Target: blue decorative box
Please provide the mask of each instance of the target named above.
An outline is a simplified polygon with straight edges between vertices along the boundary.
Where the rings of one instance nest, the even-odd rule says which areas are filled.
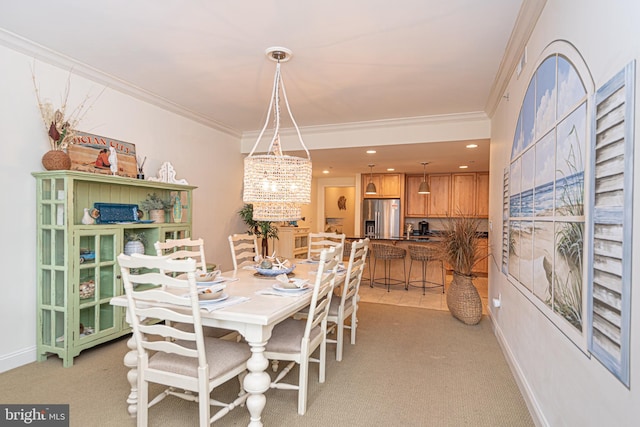
[[[103,203],[94,203],[94,208],[98,211],[99,215],[96,219],[97,224],[103,224],[127,222],[138,222],[138,213],[139,209],[137,204],[125,204]]]

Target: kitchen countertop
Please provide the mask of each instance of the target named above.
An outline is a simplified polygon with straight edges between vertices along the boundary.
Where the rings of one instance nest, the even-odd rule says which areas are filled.
[[[371,240],[384,241],[392,241],[397,242],[401,241],[414,242],[435,242],[440,240],[441,233],[437,231],[431,231],[426,235],[419,235],[403,236],[384,238],[371,238]],[[355,240],[364,239],[366,236],[347,236],[346,240]],[[479,238],[488,238],[488,232],[479,232]]]

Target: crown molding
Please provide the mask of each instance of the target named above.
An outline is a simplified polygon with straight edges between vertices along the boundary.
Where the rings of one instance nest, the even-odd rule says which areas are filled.
[[[155,106],[184,117],[234,137],[241,138],[242,132],[185,108],[175,103],[141,88],[60,53],[4,29],[0,28],[0,44],[34,58],[60,68],[72,70],[73,74],[81,76]]]
[[[301,133],[310,134],[316,134],[365,130],[382,129],[391,129],[400,127],[404,128],[414,126],[421,126],[447,124],[470,122],[481,122],[489,120],[488,116],[483,112],[469,112],[463,113],[413,117],[367,121],[336,124],[320,125],[300,127]],[[242,134],[242,138],[255,138],[259,135],[260,131],[247,131]],[[280,135],[295,135],[297,131],[293,128],[280,129]]]
[[[524,0],[521,7],[501,62],[490,92],[485,109],[488,117],[492,117],[502,99],[511,77],[515,70],[520,58],[524,52],[528,41],[548,0]]]

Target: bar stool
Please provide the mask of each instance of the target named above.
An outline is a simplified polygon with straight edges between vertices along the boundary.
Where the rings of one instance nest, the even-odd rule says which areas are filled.
[[[442,287],[442,293],[445,293],[445,273],[443,261],[435,256],[433,249],[423,245],[408,245],[410,259],[409,278],[407,283],[411,286],[422,287],[424,296],[427,288],[435,288]],[[441,282],[438,282],[427,280],[427,273],[429,262],[434,263],[439,263],[441,271]],[[421,280],[411,280],[411,272],[413,261],[418,261],[421,263],[422,271]]]
[[[391,285],[404,285],[405,290],[408,290],[406,279],[406,267],[404,261],[406,254],[406,249],[391,245],[374,243],[372,246],[372,251],[374,259],[374,265],[370,283],[370,287],[374,288],[373,284],[382,284],[387,287],[389,293]],[[403,272],[403,280],[397,279],[391,277],[391,268],[393,260],[402,260]],[[375,280],[375,271],[378,258],[383,261],[384,278],[382,282]]]

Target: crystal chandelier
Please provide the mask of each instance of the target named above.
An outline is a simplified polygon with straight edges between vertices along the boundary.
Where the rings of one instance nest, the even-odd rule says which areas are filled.
[[[259,221],[293,221],[301,218],[301,205],[310,203],[312,166],[309,152],[303,141],[298,127],[290,108],[280,70],[281,63],[289,60],[292,54],[291,50],[280,47],[273,47],[266,50],[267,58],[277,62],[272,94],[266,120],[254,146],[244,161],[244,179],[243,202],[253,204],[253,219]],[[301,144],[307,154],[306,158],[291,156],[283,154],[280,142],[280,90]],[[254,155],[270,120],[272,109],[274,113],[275,125],[274,133],[266,154]]]

